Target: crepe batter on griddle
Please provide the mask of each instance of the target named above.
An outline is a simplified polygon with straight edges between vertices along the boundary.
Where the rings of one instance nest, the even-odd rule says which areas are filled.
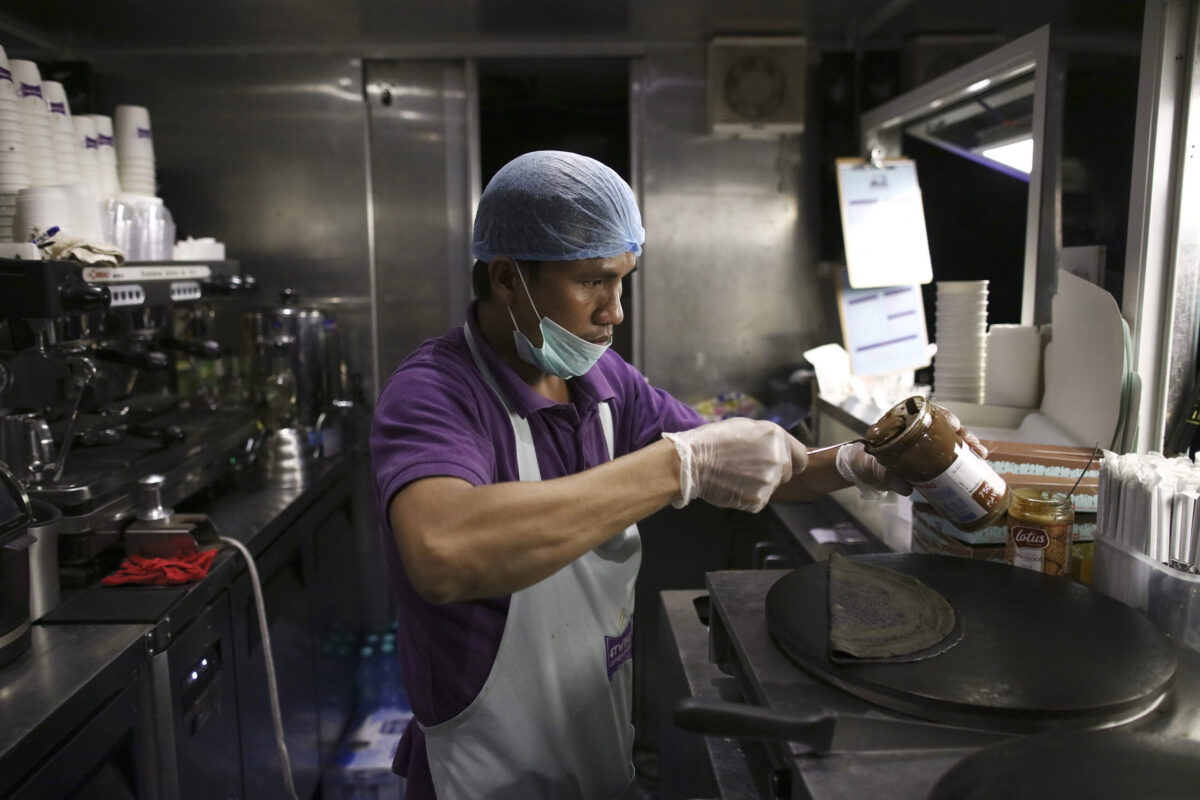
[[[864,564],[834,553],[828,561],[829,648],[831,660],[844,663],[859,660],[884,661],[918,661],[938,655],[958,640],[950,641],[947,647],[939,647],[955,627],[955,611],[941,595],[919,580],[886,568]]]

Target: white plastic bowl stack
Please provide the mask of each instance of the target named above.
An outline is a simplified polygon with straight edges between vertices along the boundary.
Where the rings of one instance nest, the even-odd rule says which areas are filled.
[[[92,188],[97,197],[105,196],[100,177],[99,146],[95,120],[88,114],[72,116],[72,121],[79,154],[78,166],[82,180]]]
[[[77,201],[73,194],[70,186],[35,186],[22,189],[18,194],[17,215],[14,230],[20,241],[29,241],[34,235],[57,227],[66,232],[80,232],[80,224],[77,217]]]
[[[132,105],[117,105],[114,115],[115,142],[120,183],[123,192],[151,196],[157,195],[154,151],[149,112],[145,107]]]
[[[105,115],[90,115],[95,123],[97,134],[98,158],[98,178],[100,186],[99,194],[102,199],[114,197],[121,192],[120,181],[117,166],[117,155],[114,145],[113,119]]]
[[[939,281],[936,285],[936,334],[937,352],[934,364],[934,397],[938,399],[982,403],[984,399],[987,347],[987,320],[988,280],[975,281]]]
[[[10,63],[17,92],[17,106],[22,125],[22,133],[33,186],[55,185],[59,183],[50,128],[49,111],[44,98],[40,73],[35,62],[13,58]]]
[[[43,80],[42,84],[44,97],[49,111],[51,138],[58,169],[58,179],[60,183],[69,184],[81,181],[82,177],[78,165],[80,148],[76,138],[69,105],[63,85],[56,81]]]
[[[14,227],[18,191],[30,185],[31,179],[22,132],[22,126],[17,107],[17,97],[8,60],[4,50],[0,47],[0,242],[14,242]]]

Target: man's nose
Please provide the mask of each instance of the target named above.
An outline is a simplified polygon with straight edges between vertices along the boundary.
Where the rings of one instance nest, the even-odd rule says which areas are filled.
[[[601,307],[599,316],[596,321],[598,324],[611,325],[617,325],[621,323],[624,317],[621,299],[622,292],[620,283],[616,289],[609,293],[606,303]]]

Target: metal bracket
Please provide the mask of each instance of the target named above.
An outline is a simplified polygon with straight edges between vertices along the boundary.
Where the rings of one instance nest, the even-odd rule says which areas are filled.
[[[145,638],[148,656],[153,656],[166,650],[171,642],[172,637],[170,629],[170,617],[168,616],[162,619],[155,625],[153,629],[146,634]]]

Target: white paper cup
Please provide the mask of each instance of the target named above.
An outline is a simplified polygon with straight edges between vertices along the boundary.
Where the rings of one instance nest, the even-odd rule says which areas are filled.
[[[44,98],[50,115],[50,122],[52,130],[61,130],[73,135],[73,126],[71,120],[71,113],[65,90],[62,84],[56,81],[42,81]]]
[[[954,294],[973,294],[986,293],[989,282],[988,280],[976,280],[974,281],[937,281],[935,285],[939,293]]]
[[[17,96],[12,74],[10,62],[3,48],[4,47],[0,47],[0,98],[6,101],[15,101]]]
[[[76,232],[80,235],[96,242],[102,238],[100,205],[97,196],[90,186],[80,181],[66,186],[73,202],[73,214],[77,227]]]
[[[116,160],[116,154],[113,135],[113,122],[111,117],[104,115],[95,115],[89,115],[94,122],[96,127],[98,154],[102,161],[111,161],[115,166]]]
[[[35,62],[22,59],[12,59],[10,63],[19,108],[29,113],[43,116],[48,113],[44,98],[40,73]]]
[[[154,154],[149,111],[144,106],[118,105],[115,110],[113,120],[115,145],[119,162],[128,159],[142,159],[153,160]]]

